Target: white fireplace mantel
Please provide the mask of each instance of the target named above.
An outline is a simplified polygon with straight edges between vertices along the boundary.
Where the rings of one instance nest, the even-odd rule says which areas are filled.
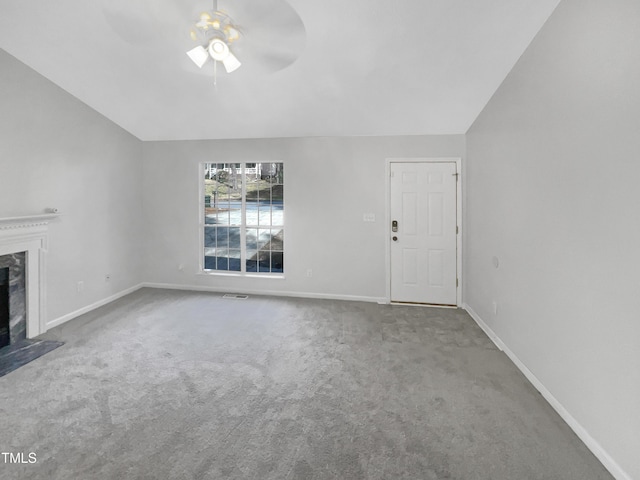
[[[61,214],[53,213],[44,213],[42,214],[30,215],[26,216],[10,217],[0,218],[0,230],[32,228],[34,227],[48,224],[49,220],[59,217]]]
[[[60,215],[58,214],[48,213],[44,214],[16,217],[0,218],[0,256],[16,253],[26,252],[26,296],[27,338],[32,338],[46,332],[45,303],[45,294],[46,256],[48,245],[48,222]]]

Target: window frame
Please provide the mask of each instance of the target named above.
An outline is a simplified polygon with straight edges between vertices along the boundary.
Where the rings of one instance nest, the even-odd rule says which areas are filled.
[[[277,163],[281,164],[286,172],[286,163],[282,160],[227,160],[222,162],[212,161],[199,161],[198,166],[198,191],[199,195],[198,206],[198,238],[198,258],[198,274],[208,276],[212,275],[217,276],[285,279],[285,272],[246,272],[247,253],[246,230],[256,226],[247,226],[246,215],[246,183],[245,170],[248,164],[270,164]],[[204,179],[206,171],[205,165],[221,163],[228,164],[240,164],[242,180],[241,199],[241,223],[240,227],[241,241],[241,271],[236,271],[205,269],[205,226],[205,196],[206,192]],[[286,218],[283,218],[282,224],[277,226],[282,228],[283,245],[286,245]],[[286,188],[284,180],[282,184],[283,194],[282,207],[285,211]],[[286,255],[284,246],[282,252],[284,266],[286,263]]]

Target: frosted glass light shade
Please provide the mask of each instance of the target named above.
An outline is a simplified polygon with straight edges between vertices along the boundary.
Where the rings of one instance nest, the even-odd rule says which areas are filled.
[[[227,73],[231,73],[237,69],[241,66],[241,63],[230,51],[228,55],[223,61],[223,64]]]
[[[198,46],[187,52],[187,54],[196,65],[200,68],[202,67],[209,57],[207,50],[202,46]]]

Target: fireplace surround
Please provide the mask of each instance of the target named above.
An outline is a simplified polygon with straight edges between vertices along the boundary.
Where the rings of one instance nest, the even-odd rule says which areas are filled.
[[[45,285],[46,259],[48,240],[48,221],[59,215],[53,214],[43,214],[18,217],[0,218],[0,258],[7,256],[18,256],[24,252],[24,268],[25,296],[24,313],[26,320],[26,338],[32,338],[46,332],[45,303]]]

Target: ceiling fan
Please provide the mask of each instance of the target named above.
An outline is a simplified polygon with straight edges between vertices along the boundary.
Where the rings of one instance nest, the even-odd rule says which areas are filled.
[[[183,0],[105,0],[102,12],[109,27],[127,43],[151,52],[148,58],[154,58],[158,51],[185,52],[197,67],[189,62],[181,67],[192,73],[197,72],[206,75],[217,74],[217,64],[221,62],[225,73],[236,72],[242,65],[242,75],[268,74],[281,70],[294,63],[303,51],[306,41],[305,27],[301,18],[287,0],[222,0],[219,7],[216,0],[191,0],[187,3]],[[158,59],[165,60],[166,56],[157,55]],[[188,45],[190,36],[194,44]]]
[[[234,11],[243,22],[242,28],[223,10],[218,8],[218,0],[213,0],[213,9],[199,14],[197,21],[190,30],[190,37],[199,44],[186,52],[195,65],[201,69],[208,61],[213,60],[214,74],[214,82],[217,74],[217,64],[221,63],[227,73],[232,73],[243,65],[239,58],[246,59],[248,65],[262,64],[266,70],[277,71],[294,62],[300,53],[300,45],[304,43],[304,24],[293,8],[284,0],[249,0],[229,2]]]

